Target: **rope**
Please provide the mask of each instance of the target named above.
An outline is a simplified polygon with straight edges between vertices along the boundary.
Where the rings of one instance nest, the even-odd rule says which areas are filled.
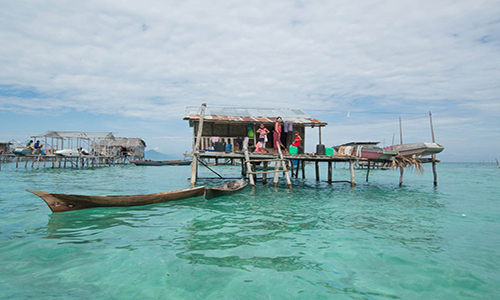
[[[196,157],[197,161],[203,165],[215,174],[221,179],[225,179],[222,176],[212,169],[201,160],[200,159],[197,155]]]

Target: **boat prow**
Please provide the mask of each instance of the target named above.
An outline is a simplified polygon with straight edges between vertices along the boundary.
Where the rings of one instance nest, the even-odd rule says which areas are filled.
[[[247,183],[245,179],[241,179],[237,180],[231,181],[220,186],[209,188],[205,188],[205,199],[209,200],[210,199],[217,197],[234,194],[235,193],[241,190],[246,187],[248,183]]]

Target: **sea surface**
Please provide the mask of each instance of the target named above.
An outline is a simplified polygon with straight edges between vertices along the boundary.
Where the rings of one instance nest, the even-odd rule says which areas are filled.
[[[15,163],[2,163],[0,174],[0,299],[500,299],[500,169],[494,164],[464,163],[440,163],[437,168],[438,186],[434,187],[430,164],[422,175],[410,170],[405,171],[404,184],[399,188],[399,171],[371,170],[368,183],[365,170],[356,170],[356,188],[344,183],[315,182],[314,165],[306,165],[306,179],[293,179],[293,189],[289,190],[282,177],[277,188],[259,182],[254,189],[248,187],[240,193],[207,201],[202,197],[146,206],[90,209],[63,213],[52,213],[45,203],[25,189],[45,190],[51,192],[100,195],[139,194],[189,188],[190,166],[166,166],[158,167],[125,165],[92,169],[15,168]],[[238,166],[214,166],[214,171],[227,177],[237,177],[242,173]],[[338,164],[334,174],[335,180],[349,180],[349,171]],[[200,180],[197,184],[212,186],[220,184],[221,180]],[[200,169],[200,177],[217,177],[207,169]],[[326,165],[320,165],[322,180],[326,179]]]

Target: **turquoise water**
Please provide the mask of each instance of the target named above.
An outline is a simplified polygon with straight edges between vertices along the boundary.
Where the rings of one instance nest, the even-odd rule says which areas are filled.
[[[24,189],[40,189],[54,192],[105,195],[150,193],[189,187],[190,166],[160,167],[117,166],[90,170],[62,169],[15,169],[15,163],[2,164],[0,178],[0,299],[348,299],[498,299],[500,292],[500,207],[499,203],[500,171],[495,164],[442,163],[438,165],[439,187],[432,186],[432,173],[428,165],[424,175],[406,171],[404,187],[398,188],[399,171],[370,171],[370,183],[365,182],[365,170],[356,170],[356,188],[340,183],[331,185],[314,181],[314,166],[307,165],[307,179],[294,179],[294,190],[288,190],[283,178],[278,188],[258,184],[256,189],[247,188],[241,193],[207,201],[202,197],[146,206],[122,208],[100,208],[53,214],[42,200]],[[238,176],[239,167],[217,166],[215,170],[227,176]],[[348,180],[349,171],[339,168],[334,170],[335,180]],[[216,181],[200,181],[201,184],[216,185]],[[214,176],[203,169],[199,176]],[[326,178],[326,166],[321,165],[322,176]]]

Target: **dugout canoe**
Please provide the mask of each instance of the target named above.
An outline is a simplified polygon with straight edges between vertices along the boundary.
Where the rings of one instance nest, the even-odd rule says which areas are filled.
[[[130,195],[97,196],[85,195],[64,194],[50,193],[45,191],[27,190],[43,199],[52,211],[53,212],[63,212],[98,207],[136,206],[179,200],[192,197],[202,196],[205,190],[205,186],[164,192],[150,194]]]
[[[136,165],[141,166],[163,166],[168,165],[173,166],[186,165],[190,165],[192,161],[193,160],[169,160],[163,161],[143,160],[131,160],[130,162]]]
[[[241,179],[237,180],[231,181],[220,186],[209,188],[205,188],[205,199],[209,200],[210,199],[217,197],[234,194],[235,193],[241,190],[246,187],[248,183],[244,179]]]

